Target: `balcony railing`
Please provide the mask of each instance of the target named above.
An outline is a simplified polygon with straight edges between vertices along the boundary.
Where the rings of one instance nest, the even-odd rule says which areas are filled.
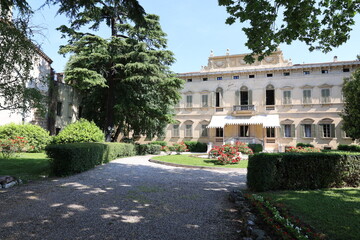
[[[255,106],[253,105],[234,105],[233,107],[233,111],[255,111]]]

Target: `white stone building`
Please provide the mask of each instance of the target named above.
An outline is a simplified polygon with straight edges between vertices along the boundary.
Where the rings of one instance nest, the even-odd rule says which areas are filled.
[[[182,73],[178,76],[187,82],[182,91],[182,99],[176,108],[176,124],[169,125],[163,140],[172,142],[189,141],[199,141],[219,145],[233,141],[238,141],[263,144],[265,150],[272,151],[283,151],[286,146],[294,146],[299,142],[312,144],[321,148],[336,148],[338,144],[349,144],[353,141],[341,130],[342,120],[339,114],[343,108],[342,89],[343,79],[350,76],[355,69],[360,67],[360,61],[338,61],[336,57],[330,62],[307,64],[294,64],[290,61],[284,59],[280,50],[260,61],[248,66],[243,59],[247,54],[231,55],[227,52],[225,56],[215,56],[211,54],[208,60],[208,65],[197,72]]]

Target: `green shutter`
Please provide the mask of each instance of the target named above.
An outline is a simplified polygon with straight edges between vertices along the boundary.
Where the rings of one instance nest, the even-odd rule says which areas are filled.
[[[252,105],[252,90],[248,90],[248,105]]]
[[[281,124],[280,132],[280,136],[281,138],[285,136],[284,134],[285,130],[285,125],[283,124]]]
[[[330,136],[333,138],[335,138],[335,124],[331,124],[330,127]]]
[[[235,93],[235,105],[240,105],[240,90],[236,90]]]
[[[291,124],[291,137],[293,137],[294,139],[295,135],[295,124]]]
[[[214,97],[215,93],[216,92],[211,92],[210,95],[210,106],[213,107],[215,106],[215,95]]]
[[[314,138],[316,137],[316,125],[315,124],[311,124],[311,137]]]
[[[298,136],[302,138],[305,136],[304,131],[304,124],[300,124],[298,128]]]

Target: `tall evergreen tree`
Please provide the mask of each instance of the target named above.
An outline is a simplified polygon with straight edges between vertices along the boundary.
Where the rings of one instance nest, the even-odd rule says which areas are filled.
[[[65,74],[68,81],[81,91],[83,95],[84,113],[86,117],[94,121],[105,130],[115,126],[115,137],[121,132],[126,134],[132,130],[134,134],[155,135],[161,135],[165,126],[172,120],[171,109],[176,104],[180,97],[179,93],[182,83],[168,68],[175,60],[172,52],[166,50],[167,42],[165,37],[166,35],[161,29],[158,15],[146,15],[143,20],[142,25],[135,25],[122,21],[115,26],[116,34],[112,31],[112,37],[108,40],[95,35],[77,32],[73,29],[62,26],[60,30],[71,37],[69,44],[61,48],[60,53],[75,53],[68,62]]]

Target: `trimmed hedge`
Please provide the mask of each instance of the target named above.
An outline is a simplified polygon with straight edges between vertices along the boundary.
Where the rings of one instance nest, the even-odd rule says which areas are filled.
[[[280,190],[299,190],[349,186],[354,187],[360,186],[360,155],[331,153],[260,153],[249,157],[247,180],[248,187],[252,190],[257,191]]]
[[[190,152],[206,152],[207,150],[207,144],[205,143],[200,142],[196,141],[184,141],[185,144]]]
[[[51,163],[52,173],[56,176],[64,176],[82,172],[90,169],[100,164],[108,162],[119,157],[126,156],[130,156],[134,155],[134,147],[132,144],[118,143],[71,143],[65,144],[50,145],[46,147],[46,151],[47,155],[51,158]]]
[[[151,145],[158,145],[163,146],[161,147],[167,146],[167,142],[165,141],[155,141],[148,143]]]
[[[145,155],[150,154],[155,155],[159,155],[161,151],[161,145],[149,144],[136,144],[135,147],[136,151],[136,155]]]
[[[298,143],[297,142],[296,147],[302,147],[303,148],[308,147],[312,147],[313,149],[314,145],[313,144],[307,143]]]
[[[1,126],[0,127],[0,139],[7,139],[17,137],[15,136],[23,137],[28,141],[28,145],[35,147],[30,151],[33,152],[39,152],[43,150],[50,142],[51,141],[51,137],[49,136],[49,132],[37,125],[27,124],[17,124],[11,123]]]
[[[262,152],[263,148],[262,144],[248,144],[248,147],[253,150],[253,153],[258,153]]]
[[[337,149],[340,150],[345,151],[356,152],[360,152],[360,146],[358,145],[346,145],[340,144]]]

